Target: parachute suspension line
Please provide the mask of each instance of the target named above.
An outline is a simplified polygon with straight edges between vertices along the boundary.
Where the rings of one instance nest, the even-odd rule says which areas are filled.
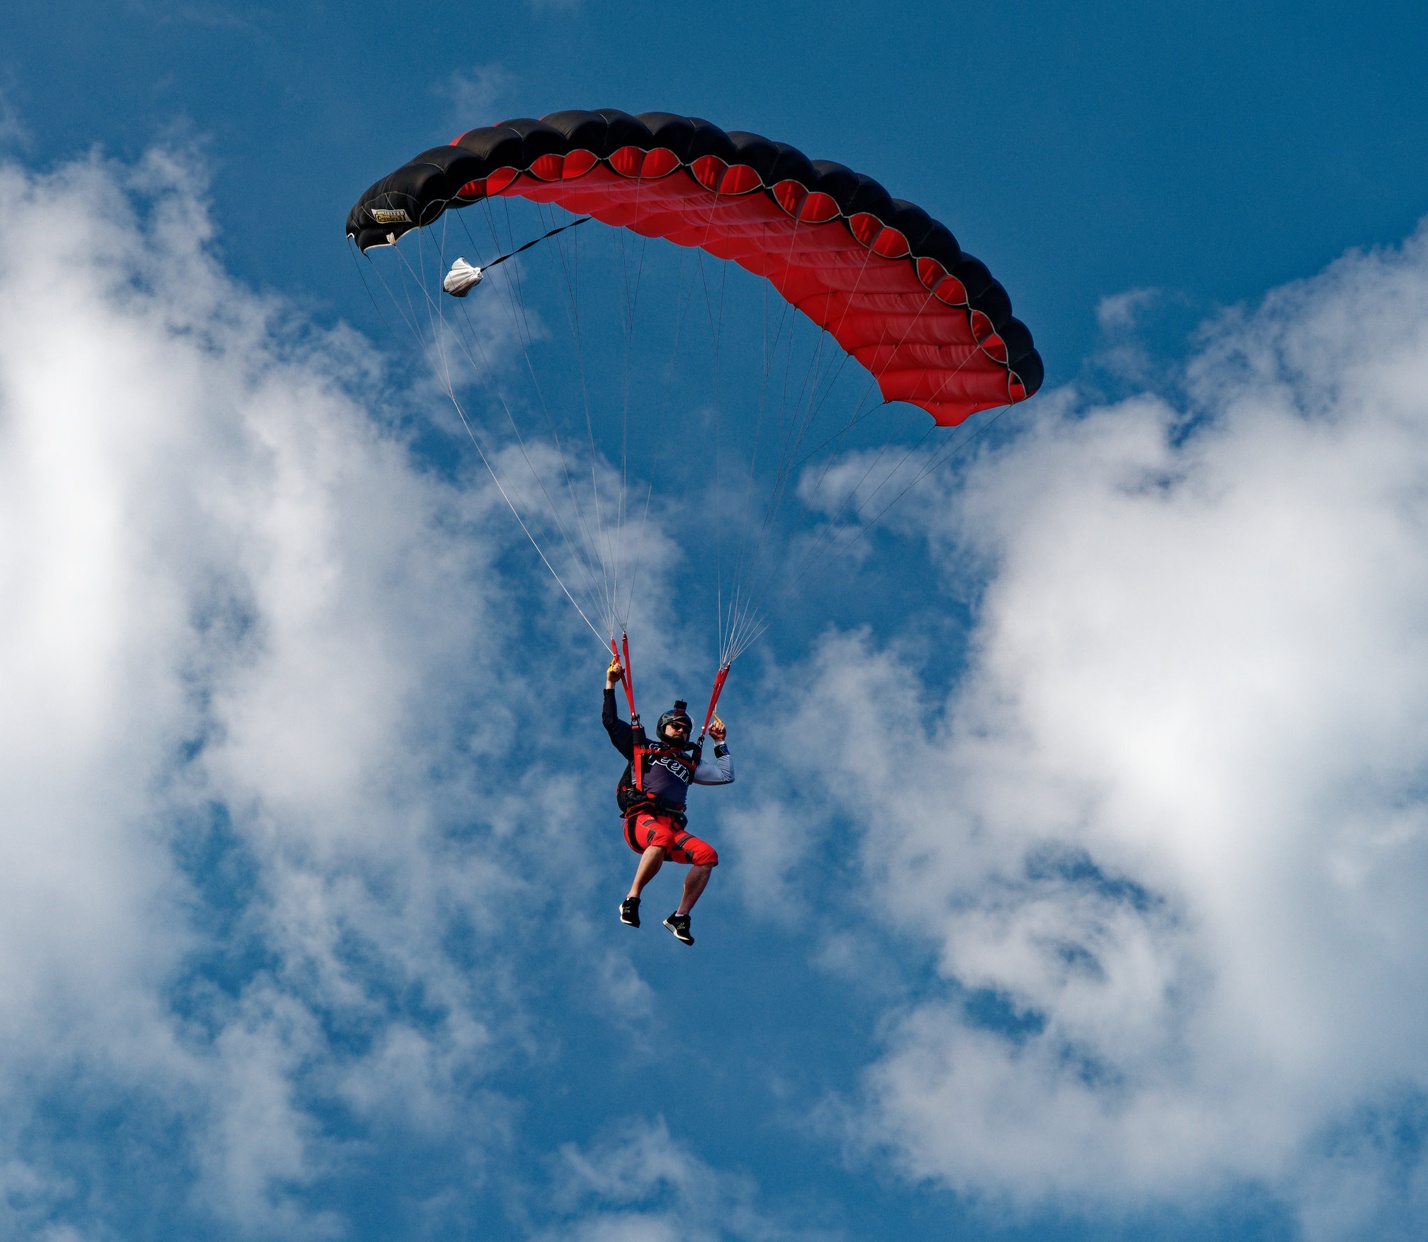
[[[710,322],[714,368],[713,397],[715,453],[714,490],[717,505],[721,487],[720,465],[722,408],[722,327],[726,301],[728,264],[721,263],[719,293],[716,314],[709,287],[701,250],[699,254],[700,275],[705,295],[706,310]],[[721,524],[716,513],[716,621],[718,632],[723,633],[723,608],[722,539]]]
[[[592,580],[596,577],[594,566],[599,566],[598,584],[591,587],[592,598],[600,601],[600,612],[608,627],[613,613],[607,571],[600,549],[599,492],[595,490],[593,498],[596,532],[592,533],[569,470],[567,457],[530,353],[534,335],[529,319],[521,266],[516,265],[509,281],[501,282],[502,291],[510,310],[511,324],[520,343],[526,368],[552,433],[568,482],[568,488],[583,543],[583,557]],[[497,249],[515,247],[509,200],[502,197],[501,205],[505,239],[501,238],[491,196],[481,200],[488,228]],[[507,414],[514,426],[514,419],[507,405]]]
[[[621,428],[621,483],[617,513],[615,560],[615,574],[617,583],[624,577],[628,550],[627,525],[627,504],[629,489],[629,422],[632,372],[638,309],[644,263],[648,248],[648,238],[640,235],[633,287],[630,287],[627,265],[625,271],[628,299],[628,311],[625,334]],[[638,178],[635,189],[633,229],[641,220],[643,180]],[[627,623],[633,603],[632,591],[626,595],[621,621],[622,629]],[[625,264],[624,229],[620,229],[623,266]]]
[[[854,413],[849,422],[822,441],[810,448],[794,465],[795,471],[819,455],[823,449],[834,444],[865,419],[888,403],[882,400],[876,401],[865,410],[864,405],[877,383],[875,376],[870,380],[858,402],[852,406]]]
[[[758,589],[756,604],[748,611],[756,623],[756,630],[737,647],[741,652],[768,627],[763,615],[768,600],[767,612],[771,614],[776,602],[788,596],[793,582],[801,581],[813,567],[821,567],[838,558],[854,541],[838,544],[842,533],[830,524],[822,531],[795,566],[790,581],[774,591],[777,576],[791,555],[791,547],[785,546],[776,564],[766,576]],[[895,478],[909,459],[937,428],[935,423],[914,444],[867,498],[856,507],[852,516],[856,518],[888,483]],[[878,377],[873,375],[848,424],[825,444],[838,440],[857,423],[887,402],[880,402],[864,413],[858,412],[877,383]],[[797,520],[801,522],[811,509],[833,464],[833,457],[830,453],[814,487],[804,502]],[[888,446],[884,446],[877,454],[847,496],[835,506],[833,512],[852,502],[863,485],[886,453]],[[907,341],[922,313],[932,301],[932,295],[928,294],[902,333],[898,347]],[[939,393],[973,356],[973,352],[939,385]],[[910,484],[894,498],[893,504],[910,490]],[[880,510],[874,520],[874,525],[886,512],[890,505]],[[834,550],[831,556],[822,556],[831,542]],[[878,346],[886,344],[885,330]]]
[[[605,639],[576,599],[522,517],[496,470],[490,457],[480,442],[451,382],[449,371],[444,366],[432,368],[439,379],[445,382],[447,394],[467,435],[496,487],[523,532],[567,598],[603,647]],[[430,363],[434,362],[431,352],[417,333],[417,344]],[[404,265],[412,276],[417,277],[404,256],[400,256]],[[413,320],[409,326],[416,327]],[[441,357],[444,365],[444,353]]]
[[[499,282],[511,308],[512,322],[521,345],[523,361],[561,463],[562,481],[569,499],[580,536],[579,553],[575,558],[583,569],[592,600],[605,600],[601,609],[604,619],[608,621],[610,611],[605,573],[599,561],[598,550],[572,477],[568,455],[531,354],[534,335],[529,322],[521,270],[518,264],[511,272],[510,279]],[[552,516],[573,557],[577,546],[567,531],[558,506],[532,464],[531,468],[552,512]],[[525,455],[525,442],[508,404],[503,401],[508,418]],[[479,336],[472,327],[472,340],[479,348]],[[467,313],[474,316],[474,308]]]
[[[648,518],[653,489],[652,480],[647,486],[647,491],[640,528],[639,540],[636,545],[637,551],[644,546],[644,541],[647,528]],[[629,588],[629,600],[633,602],[642,559],[637,556],[634,561]]]
[[[809,426],[819,407],[813,404],[818,385],[811,380],[821,359],[824,345],[830,338],[826,331],[821,331],[818,340],[818,345],[813,358],[805,369],[805,374],[794,409],[804,409],[801,417],[796,413],[790,416],[787,404],[787,373],[785,378],[784,407],[781,416],[783,435],[769,500],[760,530],[756,555],[761,557],[792,477],[792,464]],[[792,369],[792,331],[789,340],[789,354],[786,371]]]
[[[571,558],[584,575],[592,598],[599,598],[593,575],[580,548],[571,538],[561,517],[559,509],[530,457],[525,440],[509,405],[493,378],[493,370],[477,332],[471,328],[469,341],[458,329],[455,336],[473,370],[482,377],[489,394],[495,397],[504,410],[526,465],[545,498],[558,532]],[[449,397],[458,404],[445,351],[447,338],[443,301],[432,298],[424,281],[421,286],[429,304],[429,313],[435,313],[433,332],[441,362],[437,377],[443,380]],[[419,249],[424,275],[426,267],[425,246]],[[438,254],[444,265],[444,254]]]
[[[501,281],[502,291],[512,309],[512,320],[521,343],[524,362],[542,409],[561,464],[562,478],[581,537],[580,555],[576,558],[584,573],[592,598],[600,598],[603,583],[597,584],[591,562],[595,559],[593,542],[586,517],[572,478],[567,453],[532,359],[529,344],[533,337],[527,316],[525,301],[517,267],[509,280]],[[555,520],[567,544],[574,553],[575,542],[567,535],[557,507],[547,493]],[[475,315],[474,308],[463,317],[471,336],[472,344],[479,347],[479,336],[471,320]],[[462,217],[462,229],[474,247],[475,242]],[[551,236],[563,230],[554,228],[544,236]]]
[[[724,644],[724,634],[723,519],[723,502],[721,488],[722,407],[722,375],[721,358],[722,330],[727,274],[727,264],[721,264],[721,280],[717,318],[714,312],[705,263],[706,246],[716,222],[716,216],[722,204],[722,192],[716,189],[707,209],[704,236],[695,249],[698,280],[703,290],[706,313],[709,319],[714,370],[714,419],[715,423],[714,474],[716,568],[716,632],[721,650]]]
[[[478,440],[463,408],[448,384],[447,391],[462,425],[499,492],[529,541],[579,615],[603,645],[604,639],[551,563],[514,505],[489,457]],[[415,320],[415,309],[410,307],[410,296],[408,292],[409,317],[403,316],[406,325],[412,333],[418,351],[428,358],[428,365],[432,364],[430,352],[422,339]],[[401,313],[401,305],[380,271],[368,258],[368,263],[383,285],[389,299]],[[358,271],[379,315],[395,336],[395,332],[374,297],[359,264]]]
[[[769,381],[773,360],[779,350],[783,329],[792,309],[786,301],[782,303],[776,330],[771,335],[768,305],[771,282],[766,281],[763,290],[764,313],[763,318],[762,369],[753,448],[751,452],[737,555],[731,581],[731,596],[721,649],[721,658],[727,659],[733,644],[749,578],[760,554],[762,531],[751,539],[754,488],[763,441],[764,424],[770,401]]]
[[[742,630],[751,614],[756,617],[767,587],[755,584],[773,582],[791,553],[787,544],[771,565],[760,568],[776,516],[793,470],[792,463],[811,423],[831,393],[842,368],[841,361],[825,387],[823,398],[814,405],[811,401],[800,428],[790,448],[786,429],[783,439],[784,447],[779,454],[775,480],[741,585],[742,598],[736,625]],[[792,365],[793,338],[797,318],[788,313],[789,329],[780,415],[780,424],[787,427],[787,384]],[[838,323],[840,328],[872,260],[872,252],[866,250],[849,294],[849,303]],[[818,350],[805,376],[813,373],[829,336],[836,337],[836,328],[831,331],[825,328],[820,336]],[[798,228],[797,222],[790,240],[789,255],[791,259]],[[779,335],[783,334],[783,319],[781,315]]]
[[[774,459],[774,478],[751,552],[748,568],[750,580],[765,550],[768,532],[779,503],[779,493],[784,460],[790,435],[789,404],[789,382],[793,371],[795,340],[798,325],[789,312],[780,315],[779,327],[770,354],[771,359],[778,356],[781,339],[784,359],[778,401],[778,443]],[[801,222],[796,219],[785,260],[790,260]],[[746,601],[749,582],[741,580],[742,593]],[[786,340],[783,335],[785,325],[788,330]]]
[[[825,383],[822,397],[818,399],[819,371],[824,348],[831,336],[825,328],[820,333],[816,350],[805,369],[795,408],[803,411],[789,419],[788,383],[793,363],[793,342],[797,319],[789,314],[789,330],[782,388],[780,423],[783,430],[770,497],[747,565],[747,575],[740,578],[741,598],[737,609],[731,609],[731,630],[741,629],[758,592],[755,585],[771,532],[793,474],[793,463],[810,426],[831,393],[848,355],[844,354]],[[791,262],[798,237],[800,222],[796,221],[790,239],[786,259]],[[766,572],[770,579],[777,574],[788,554],[787,547]],[[871,260],[871,252],[866,252],[854,285],[855,292]],[[781,314],[778,335],[782,335],[785,317]]]
[[[580,616],[603,647],[605,639],[600,630],[594,624],[571,592],[559,573],[552,564],[529,529],[501,482],[489,459],[476,438],[460,402],[453,399],[453,404],[475,448],[516,520],[541,559]]]
[[[640,276],[642,272],[645,242],[643,238],[635,279],[632,283],[624,228],[614,231],[619,253],[624,294],[623,312],[621,316],[622,342],[622,376],[620,486],[614,507],[613,528],[607,533],[605,547],[613,583],[613,595],[619,600],[625,548],[625,523],[628,486],[629,412],[636,318]],[[627,625],[632,601],[627,591],[622,609],[617,606],[615,612],[622,629]],[[639,217],[639,199],[642,183],[637,181],[634,208],[636,222]]]
[[[754,435],[744,501],[741,512],[745,517],[753,511],[753,493],[767,405],[772,356],[791,308],[788,302],[781,302],[778,330],[770,336],[769,294],[772,282],[764,281],[763,288],[762,372]],[[745,555],[754,553],[748,542],[749,533],[747,523],[741,521],[735,560],[731,578],[731,597],[727,625],[721,615],[721,653],[727,654],[739,611],[745,578]]]
[[[608,609],[607,628],[613,633],[615,626],[615,593],[610,581],[610,562],[607,555],[608,541],[605,537],[604,505],[600,504],[600,455],[595,447],[595,427],[590,411],[590,399],[585,383],[584,352],[580,345],[581,339],[577,332],[577,349],[581,356],[580,378],[581,392],[584,396],[585,418],[585,436],[590,444],[590,489],[594,502],[597,556],[604,574],[605,594],[610,602]],[[571,303],[578,304],[573,280],[571,284]],[[575,324],[581,323],[576,312]]]
[[[428,304],[428,313],[432,318],[432,339],[435,343],[436,357],[440,365],[433,368],[444,387],[480,456],[509,506],[516,512],[503,483],[499,478],[490,458],[481,445],[476,444],[474,433],[464,409],[456,395],[446,351],[447,334],[444,307],[439,299],[433,299],[427,288],[425,280],[426,266],[426,253],[424,245],[419,245],[418,253],[421,265],[420,277],[414,272],[404,255],[400,256],[410,276],[416,277]],[[477,338],[473,335],[472,343],[482,355],[480,364],[459,334],[457,338],[462,347],[473,370],[484,377],[489,393],[495,396],[506,410],[507,415],[529,469],[543,490],[543,483],[526,453],[523,439],[503,395],[494,385],[491,369]],[[568,549],[575,553],[559,521],[559,515],[552,502],[551,507]],[[574,598],[563,579],[557,574],[557,580],[573,603]],[[537,545],[538,552],[554,573],[554,568],[542,549]],[[535,544],[534,538],[523,519],[517,514],[523,528]],[[445,255],[438,255],[443,260]]]
[[[474,372],[481,376],[489,395],[503,408],[527,467],[545,498],[558,532],[571,558],[583,574],[592,598],[598,599],[598,590],[580,549],[569,536],[555,504],[528,453],[525,442],[508,402],[493,377],[494,373],[478,335],[473,329],[469,343],[458,332],[457,337]],[[440,343],[438,355],[442,366],[433,368],[455,406],[470,438],[475,442],[474,432],[455,391],[445,353],[446,336],[443,301],[433,298],[424,281],[420,285],[430,310],[440,322],[433,329],[434,339]],[[525,520],[517,513],[520,524],[568,597],[589,623],[589,618],[533,534]],[[515,511],[515,507],[490,455],[478,444],[478,452],[509,506]],[[404,256],[400,256],[410,276],[417,276]],[[420,251],[423,274],[426,267],[426,255],[423,247]]]
[[[371,304],[387,331],[393,338],[397,339],[396,330],[388,320],[385,313],[381,308],[373,293],[362,266],[364,260],[371,267],[371,260],[357,250],[354,240],[349,238],[349,245],[348,250],[352,257],[357,273]]]
[[[714,499],[715,511],[714,515],[716,558],[716,634],[722,634],[724,585],[723,578],[723,509],[721,464],[722,442],[722,374],[721,359],[722,325],[724,310],[727,269],[726,265],[721,267],[721,281],[719,303],[719,329],[714,342]]]
[[[626,273],[628,303],[624,331],[621,386],[620,489],[617,499],[613,556],[616,582],[619,583],[623,568],[625,549],[625,531],[629,473],[629,423],[631,380],[635,335],[635,321],[638,299],[639,279],[637,275],[633,294],[628,294],[628,273]],[[629,616],[633,606],[633,600],[627,596],[624,610],[620,617],[623,631],[627,626]],[[639,214],[638,197],[642,183],[636,182],[636,220]],[[643,238],[639,266],[642,273],[643,259]],[[622,263],[624,258],[622,243]]]
[[[630,559],[638,566],[638,547],[631,548],[627,513],[630,494],[630,384],[630,375],[626,374],[624,406],[620,428],[620,542],[617,549],[617,566],[622,581]],[[635,300],[631,307],[630,355],[633,361],[635,321],[644,275],[644,260],[650,250],[650,237],[640,237],[640,256],[635,264],[634,283]],[[624,606],[627,613],[634,604],[634,593],[631,587]],[[651,474],[651,486],[655,480]]]
[[[805,557],[794,576],[777,595],[791,594],[794,586],[812,571],[820,570],[841,556],[881,521],[882,517],[925,477],[972,443],[992,427],[1011,408],[1006,405],[974,431],[935,450],[928,456],[915,476],[867,522],[844,539],[844,531],[837,531],[830,543],[822,540]],[[898,464],[856,508],[851,516],[856,519],[889,482],[896,477],[904,464],[937,429],[935,423],[913,445]],[[847,497],[851,500],[863,483],[861,479]],[[944,382],[943,386],[955,376],[955,370]]]
[[[568,327],[571,332],[580,383],[582,406],[589,442],[593,490],[597,455],[594,440],[592,412],[588,385],[578,287],[579,279],[579,234],[569,238],[570,247],[568,254],[564,243],[556,243],[552,248],[560,260],[560,274]],[[600,565],[607,598],[611,596],[608,571],[600,552],[601,544],[592,536],[582,519],[582,527],[586,532],[592,556]],[[607,609],[607,626],[612,632],[615,627],[615,608],[612,598]],[[597,531],[599,527],[598,491],[594,491],[597,498]]]
[[[1007,405],[1000,408],[974,432],[936,454],[931,455],[915,477],[879,512],[878,517],[899,500],[904,495],[931,473],[990,430],[1011,407]]]
[[[591,485],[596,505],[596,532],[599,562],[604,576],[609,603],[607,625],[612,634],[617,626],[623,630],[628,620],[628,605],[622,606],[620,599],[620,569],[618,561],[611,553],[608,507],[599,481],[601,454],[597,451],[593,427],[594,417],[587,381],[587,370],[584,345],[584,319],[581,314],[579,289],[581,246],[580,235],[573,235],[568,250],[557,244],[557,252],[562,259],[561,274],[566,280],[565,292],[570,309],[569,321],[573,327],[573,339],[581,385],[581,399],[590,456]],[[619,520],[618,513],[623,501],[621,496],[617,509],[617,529]]]
[[[627,479],[629,394],[634,334],[634,307],[638,292],[632,294],[625,231],[622,227],[614,232],[618,249],[623,287],[623,302],[620,320],[622,346],[621,369],[621,408],[620,491],[614,506],[613,529],[607,537],[607,554],[618,593],[618,549],[623,521],[625,484]],[[636,196],[640,188],[637,183]]]
[[[691,275],[687,292],[685,286],[685,270],[687,254],[685,248],[680,248],[674,291],[675,306],[671,319],[673,326],[670,360],[664,376],[664,386],[656,426],[663,426],[673,398],[680,347],[684,333],[684,326],[693,298],[694,275]],[[662,454],[663,437],[654,436],[651,443],[650,474],[635,547],[637,551],[646,547],[655,475],[659,473]],[[637,596],[636,589],[644,557],[635,556],[629,588],[629,598],[632,602]]]
[[[879,381],[879,376],[871,373],[868,384],[854,409],[853,414],[845,427],[828,440],[824,441],[820,448],[839,439],[849,431],[855,425],[874,411],[888,404],[885,400],[877,402],[865,412],[861,412],[863,404],[871,394]],[[806,515],[811,507],[813,501],[819,493],[832,465],[832,455],[830,454],[824,465],[816,484],[799,516],[801,520]],[[894,350],[906,342],[922,313],[932,301],[930,293],[923,301],[905,329]],[[886,343],[886,330],[880,336],[877,348],[881,349]],[[838,507],[850,500],[856,492],[856,487],[849,495]],[[956,371],[967,364],[965,358]],[[816,448],[810,452],[809,456],[820,450]],[[943,388],[948,381],[944,380]],[[856,486],[861,486],[861,482]]]
[[[844,352],[842,358],[825,388],[823,398],[810,411],[805,419],[803,427],[793,448],[789,453],[787,470],[792,473],[795,467],[794,462],[799,447],[812,419],[819,411],[836,383],[837,378],[850,355]],[[865,254],[847,304],[836,328],[831,331],[825,327],[819,341],[818,353],[815,357],[815,364],[821,357],[823,347],[829,338],[836,339],[836,334],[841,328],[871,262],[872,251],[868,250]],[[857,404],[859,408],[867,395],[866,391]],[[872,378],[868,392],[876,381],[876,377]]]
[[[639,726],[640,720],[636,706],[633,682],[632,666],[630,658],[628,635],[622,630],[618,646],[613,635],[608,639],[608,646],[613,659],[621,664],[624,670],[623,683],[632,726]],[[730,670],[729,662],[721,663],[715,676],[704,720],[697,741],[702,742],[714,717],[716,708]],[[640,763],[634,762],[633,773],[637,787],[642,789]],[[663,744],[663,737],[658,740]]]
[[[856,518],[872,501],[899,473],[907,462],[937,429],[938,425],[934,422],[910,448],[867,497],[855,507],[851,516]],[[890,446],[885,445],[854,486],[833,509],[834,514],[845,505],[851,504],[862,487]],[[839,534],[829,535],[835,528],[828,526],[804,555],[804,563],[817,563],[817,558],[830,538],[836,543]],[[930,293],[925,299],[903,333],[897,347],[904,343],[912,331],[920,314],[933,301]],[[934,397],[953,379],[973,356],[975,352],[969,352],[968,356],[944,379]],[[831,465],[831,456],[803,511],[805,515],[821,487]],[[904,495],[908,489],[904,488],[897,497]],[[878,377],[874,376],[872,382],[876,383]],[[797,576],[804,576],[801,569]],[[879,514],[886,512],[886,506]],[[879,342],[880,347],[886,340]]]
[[[747,559],[758,555],[750,542],[750,530],[755,482],[760,454],[762,450],[764,424],[769,402],[769,381],[773,358],[777,350],[782,328],[790,309],[788,303],[782,303],[778,329],[770,335],[769,295],[772,282],[765,281],[763,288],[762,344],[762,365],[753,444],[749,457],[749,465],[734,565],[731,576],[731,591],[727,617],[722,619],[721,636],[721,660],[726,660],[732,644],[744,589]]]
[[[611,579],[603,550],[605,543],[603,507],[600,503],[597,466],[599,458],[593,430],[593,414],[589,391],[584,346],[584,321],[580,312],[579,280],[580,276],[580,239],[578,235],[571,239],[569,255],[562,249],[558,250],[564,261],[561,270],[567,281],[567,295],[570,307],[581,388],[582,408],[586,426],[590,457],[590,470],[595,503],[601,562],[606,578],[610,601],[608,625],[612,633],[618,618],[619,611],[615,584]]]
[[[805,565],[786,586],[783,593],[790,594],[799,581],[811,571],[820,570],[837,559],[875,527],[882,517],[925,477],[940,467],[987,432],[1011,407],[1005,406],[973,432],[944,448],[940,448],[930,455],[923,466],[910,482],[879,510],[870,521],[859,527],[819,563]],[[769,624],[769,619],[765,619],[753,639],[762,634]]]
[[[788,593],[778,585],[792,554],[792,548],[784,546],[756,579],[751,576],[743,607],[737,620],[737,635],[731,646],[731,658],[736,658],[764,631],[766,614],[771,610],[770,597],[776,600]],[[794,524],[798,526],[811,508],[813,500],[811,495],[803,504]],[[832,465],[830,460],[824,464],[824,476]],[[879,402],[871,408],[876,409],[886,403]]]
[[[655,426],[663,427],[673,397],[675,377],[687,304],[683,291],[685,254],[681,247],[674,289],[674,308],[670,320],[673,326],[669,364],[664,371],[662,394],[660,398]],[[628,597],[632,604],[637,595],[636,589],[644,558],[639,554],[647,545],[648,526],[655,478],[660,472],[663,454],[664,437],[656,435],[648,438],[649,457],[646,496],[641,511],[638,533],[633,539],[634,551]]]
[[[596,451],[587,398],[586,411],[590,450],[591,502],[594,519],[593,534],[580,509],[582,530],[587,541],[590,560],[599,567],[601,584],[599,593],[602,600],[601,610],[607,628],[613,629],[616,623],[615,591],[611,576],[607,531],[598,476],[598,455]],[[508,239],[514,236],[510,218],[510,201],[502,196],[501,203]],[[520,296],[520,311],[522,323],[526,323],[524,294],[518,265],[516,272],[516,291]],[[537,379],[534,366],[527,351],[527,368],[544,405],[544,397]],[[489,195],[484,201],[493,237],[498,239]],[[581,357],[582,389],[584,373],[580,336],[576,332],[576,351]],[[578,236],[572,240],[578,248]],[[547,405],[546,412],[554,425]]]
[[[748,612],[758,630],[746,638],[739,650],[746,648],[766,627],[766,615],[773,612],[774,602],[789,595],[788,584],[778,587],[778,577],[790,558],[791,550],[785,548],[774,565],[759,583],[753,605]],[[794,567],[790,581],[800,581],[818,560],[818,555],[830,541],[836,541],[841,532],[830,523],[819,534]],[[835,519],[838,511],[853,499],[887,453],[888,446],[883,444],[844,498],[832,507],[831,512]],[[803,504],[795,523],[801,522],[811,510],[817,495],[833,464],[832,454],[825,462],[816,484]],[[934,423],[919,438],[873,492],[873,496],[891,479],[908,459],[938,428]],[[855,409],[859,408],[875,384],[874,380]],[[871,499],[871,495],[854,513],[854,518]],[[880,401],[872,409],[883,408],[888,402]]]

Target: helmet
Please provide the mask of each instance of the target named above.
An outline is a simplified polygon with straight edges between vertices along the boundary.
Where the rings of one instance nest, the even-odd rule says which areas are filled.
[[[676,700],[672,709],[663,713],[658,720],[656,728],[656,737],[661,744],[668,744],[668,740],[665,736],[666,726],[675,721],[682,720],[686,726],[685,744],[689,743],[692,730],[692,720],[687,712],[687,703],[683,700]]]

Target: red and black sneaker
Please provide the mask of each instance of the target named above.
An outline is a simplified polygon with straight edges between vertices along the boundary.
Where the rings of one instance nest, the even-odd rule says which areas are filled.
[[[673,913],[663,921],[663,925],[669,929],[680,941],[687,945],[693,945],[694,940],[690,931],[690,915]]]
[[[622,923],[636,928],[640,927],[640,919],[639,914],[640,898],[627,898],[622,901],[620,908],[620,919]]]

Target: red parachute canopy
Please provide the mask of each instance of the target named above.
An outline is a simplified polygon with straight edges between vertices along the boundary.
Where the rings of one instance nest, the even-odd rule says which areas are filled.
[[[749,133],[724,131],[698,118],[601,110],[565,112],[469,131],[449,146],[428,150],[371,187],[351,210],[346,230],[362,250],[395,242],[404,232],[434,222],[444,211],[496,196],[522,197],[707,252],[767,278],[785,299],[829,333],[876,378],[884,399],[909,402],[926,410],[938,424],[955,425],[977,411],[1021,401],[1039,389],[1044,370],[1028,329],[1011,315],[1010,299],[981,262],[962,252],[951,232],[913,204],[891,198],[878,183],[835,162],[811,161],[792,147]]]

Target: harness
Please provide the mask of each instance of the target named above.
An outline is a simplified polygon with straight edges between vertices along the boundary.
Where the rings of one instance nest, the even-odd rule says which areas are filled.
[[[681,827],[686,825],[687,817],[683,806],[644,790],[644,774],[649,762],[664,756],[676,757],[689,768],[691,782],[701,760],[702,748],[696,744],[692,749],[692,754],[685,748],[643,745],[643,729],[636,729],[634,758],[628,763],[617,784],[616,799],[623,817],[628,820],[641,813],[648,813],[671,819]]]
[[[617,784],[617,803],[625,820],[628,834],[634,815],[648,813],[671,819],[682,828],[688,823],[684,808],[644,790],[644,774],[648,759],[677,755],[690,769],[690,784],[702,758],[702,744],[729,671],[729,664],[724,664],[716,675],[703,727],[687,758],[685,749],[661,745],[649,746],[635,707],[632,670],[630,663],[628,637],[622,632],[619,648],[612,634],[610,641],[611,656],[623,664],[625,675],[623,680],[634,736],[634,754]]]

